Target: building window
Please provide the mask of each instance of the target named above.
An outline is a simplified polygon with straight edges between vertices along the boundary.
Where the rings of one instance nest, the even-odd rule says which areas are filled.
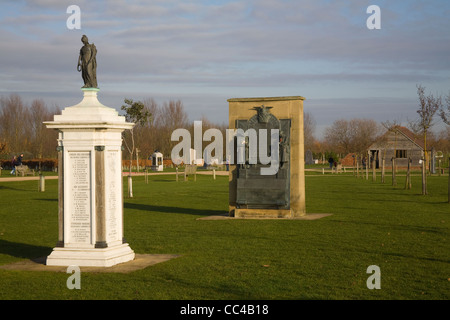
[[[407,150],[396,150],[396,158],[407,158]]]

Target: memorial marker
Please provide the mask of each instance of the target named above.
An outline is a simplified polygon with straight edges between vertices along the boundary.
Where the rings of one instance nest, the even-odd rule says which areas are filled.
[[[78,104],[64,109],[60,115],[54,115],[54,121],[44,122],[47,127],[58,130],[59,211],[58,215],[59,227],[58,244],[47,258],[46,264],[57,266],[93,266],[106,267],[133,260],[135,256],[134,252],[124,240],[123,229],[123,191],[121,166],[122,150],[122,132],[135,126],[125,121],[125,117],[119,116],[117,110],[102,105],[97,98],[98,88],[96,88],[96,63],[86,62],[85,57],[97,52],[92,50],[93,46],[88,44],[87,37],[83,36],[82,40],[84,45],[78,67],[82,70],[85,84],[82,88],[85,98]]]

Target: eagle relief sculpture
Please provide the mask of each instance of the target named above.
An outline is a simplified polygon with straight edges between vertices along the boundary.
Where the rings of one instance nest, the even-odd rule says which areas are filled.
[[[267,129],[267,147],[269,157],[271,152],[271,129],[279,129],[279,162],[280,168],[283,168],[288,161],[289,163],[290,144],[288,134],[284,131],[289,129],[289,127],[282,126],[279,119],[278,119],[269,111],[274,107],[262,105],[260,106],[256,106],[252,108],[258,113],[250,119],[248,123],[248,128],[253,128],[257,130],[262,129]]]
[[[274,108],[272,107],[267,106],[261,105],[263,106],[259,106],[252,108],[257,111],[257,118],[259,123],[266,123],[268,122],[270,117],[271,117],[270,109]]]
[[[81,88],[97,88],[97,80],[96,71],[97,65],[96,58],[97,50],[94,44],[89,44],[87,36],[83,34],[81,40],[84,45],[80,50],[78,61],[77,70],[82,73],[82,78],[84,82],[84,86]]]

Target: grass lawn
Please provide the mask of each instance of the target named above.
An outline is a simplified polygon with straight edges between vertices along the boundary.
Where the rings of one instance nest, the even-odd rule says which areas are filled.
[[[351,175],[307,175],[306,180],[307,213],[332,213],[332,216],[313,221],[293,220],[195,220],[200,217],[225,213],[228,207],[228,178],[219,176],[214,182],[211,176],[197,175],[197,181],[175,182],[174,175],[150,176],[150,184],[144,184],[144,177],[133,177],[133,199],[125,198],[125,236],[135,253],[180,254],[178,258],[127,274],[99,273],[81,273],[81,290],[68,290],[65,284],[69,275],[65,273],[0,270],[0,299],[228,299],[421,299],[439,299],[446,300],[450,298],[450,248],[449,243],[450,205],[447,201],[448,177],[429,176],[429,196],[421,196],[420,177],[413,177],[413,190],[403,190],[404,177],[397,177],[398,187],[391,187],[389,175],[385,184],[356,178]],[[37,181],[0,182],[0,265],[47,255],[51,252],[57,240],[57,180],[47,180],[45,193],[37,192]],[[365,283],[370,275],[365,272],[370,265],[379,265],[381,273],[381,290],[369,290]],[[123,186],[126,192],[126,177]]]

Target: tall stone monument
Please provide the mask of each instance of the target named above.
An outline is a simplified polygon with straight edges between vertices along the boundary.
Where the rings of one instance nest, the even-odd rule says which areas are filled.
[[[59,207],[58,214],[59,231],[57,245],[47,258],[46,265],[67,266],[71,265],[107,267],[132,260],[135,256],[134,252],[124,240],[123,221],[123,189],[121,165],[122,155],[122,132],[133,127],[134,123],[127,123],[124,116],[119,116],[117,110],[102,105],[97,98],[98,88],[89,86],[96,83],[96,75],[92,60],[92,47],[88,47],[87,39],[83,36],[82,40],[85,45],[80,53],[81,68],[85,85],[82,89],[84,96],[79,104],[65,108],[60,115],[54,115],[54,121],[45,122],[47,128],[58,130]]]
[[[233,165],[230,166],[229,181],[229,216],[245,218],[294,218],[306,215],[305,200],[304,151],[303,104],[304,97],[299,96],[283,97],[241,98],[228,99],[229,105],[229,129],[241,129],[245,134],[245,140],[236,140],[234,144],[235,148]],[[269,165],[260,163],[261,153],[256,151],[258,161],[251,161],[251,133],[253,129],[259,142],[253,144],[258,149],[264,146],[264,140],[260,138],[267,134],[270,135],[263,139],[269,144],[271,131],[278,132],[278,161],[272,174],[262,174],[262,168],[268,169]],[[244,150],[241,154],[242,159],[238,159],[240,147]],[[268,145],[265,149],[269,153],[274,152]]]

